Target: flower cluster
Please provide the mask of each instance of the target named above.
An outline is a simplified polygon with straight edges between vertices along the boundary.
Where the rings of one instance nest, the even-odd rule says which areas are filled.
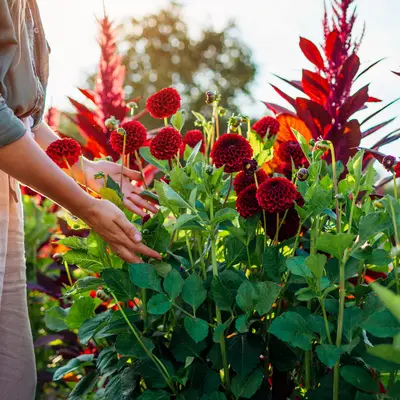
[[[70,138],[64,138],[55,141],[50,144],[46,150],[46,154],[61,168],[65,169],[70,167],[77,163],[82,153],[81,147],[79,143],[75,140]]]

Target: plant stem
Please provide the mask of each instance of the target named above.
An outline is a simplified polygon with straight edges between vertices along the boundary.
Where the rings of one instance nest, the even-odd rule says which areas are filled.
[[[333,344],[329,328],[329,324],[327,316],[326,309],[324,304],[324,300],[323,298],[319,298],[319,300],[322,310],[324,321],[326,332],[327,337],[329,344]]]
[[[302,225],[302,221],[300,220],[298,231],[297,231],[293,248],[292,257],[294,257],[296,253],[296,251],[298,244],[301,231]]]
[[[231,192],[233,181],[233,175],[231,172],[230,177],[230,182],[228,191],[223,204],[222,208],[225,208],[227,202],[230,194]]]
[[[213,197],[210,200],[210,222],[211,220],[210,229],[211,249],[212,261],[212,265],[213,277],[219,277],[217,262],[216,257],[216,239],[214,219],[214,212]],[[221,354],[223,359],[224,377],[226,391],[229,392],[230,390],[229,368],[227,359],[226,346],[224,335],[223,331],[221,334],[220,340]],[[216,314],[218,326],[222,324],[221,312],[219,307],[216,305]]]
[[[148,187],[145,178],[143,170],[143,167],[138,153],[136,149],[135,152],[135,158],[138,165],[139,170],[143,180],[144,186],[147,190]],[[128,166],[129,168],[129,165]]]
[[[164,121],[164,126],[167,127],[168,127],[168,120],[165,116]]]
[[[399,237],[398,233],[396,217],[391,199],[389,199],[389,203],[391,211],[392,220],[394,228],[395,237],[396,247],[400,247]]]
[[[339,263],[340,273],[339,303],[339,309],[337,329],[336,346],[340,348],[342,338],[343,326],[344,313],[345,295],[345,263],[347,256],[347,250],[345,254]],[[334,367],[334,377],[333,396],[333,400],[339,400],[339,391],[340,375],[339,371],[340,367],[340,360],[338,360]]]
[[[201,238],[198,232],[195,232],[195,239],[197,244],[199,256],[200,264],[202,268],[203,278],[205,281],[207,278],[206,268],[203,256]]]
[[[352,227],[352,223],[354,211],[356,205],[356,201],[358,196],[358,191],[359,193],[358,187],[356,191],[353,195],[353,198],[351,207],[349,221],[349,225],[348,232],[351,233]]]
[[[173,306],[179,310],[184,314],[189,317],[193,319],[197,318],[196,317],[185,310],[179,306],[175,303],[173,303]]]
[[[146,289],[143,289],[141,290],[142,294],[142,300],[141,298],[143,313],[144,325],[146,329],[148,326],[148,321],[147,302],[147,293]]]
[[[393,173],[393,177],[394,191],[394,197],[396,200],[397,202],[398,198],[397,181],[396,175],[397,174]]]
[[[213,110],[215,123],[216,137],[217,141],[219,137],[219,125],[218,108],[218,104],[216,101],[213,106]]]
[[[123,150],[121,158],[121,170],[120,185],[120,189],[122,193],[123,185],[123,179],[124,173],[123,175],[124,167],[125,158],[126,146],[127,136],[125,132],[124,136],[123,145]]]
[[[139,344],[143,349],[149,358],[155,365],[161,374],[163,378],[175,395],[176,394],[175,389],[171,381],[171,379],[167,370],[163,363],[154,355],[148,349],[144,344],[140,336],[134,327],[129,320],[126,314],[120,304],[115,294],[112,291],[111,294],[119,309],[122,315]]]
[[[81,156],[80,159],[81,170],[82,172],[83,178],[85,189],[87,193],[89,192],[88,189],[87,181],[84,168],[84,163],[83,156]]]
[[[63,157],[63,159],[66,164],[69,171],[70,175],[74,181],[75,180],[77,182],[78,182],[74,175],[74,174],[70,165],[67,159],[65,158],[67,157]]]
[[[340,233],[341,225],[341,215],[339,202],[338,195],[339,194],[338,187],[338,179],[337,174],[336,163],[335,152],[333,144],[330,141],[330,148],[331,152],[332,164],[333,182],[335,195],[336,205],[336,213],[337,217],[336,222],[337,233]]]
[[[64,260],[64,265],[67,275],[71,288],[73,285],[72,279],[68,263],[65,261]]]
[[[189,240],[188,234],[185,234],[185,238],[188,252],[191,266],[193,269],[194,265],[194,262],[192,253]]]
[[[262,211],[263,215],[263,219],[264,237],[264,249],[265,249],[267,242],[267,236],[266,231],[267,233],[266,226],[266,213],[264,209]],[[254,178],[257,190],[258,190],[259,186],[258,180],[257,178],[257,174],[258,173],[254,172]]]
[[[308,351],[305,351],[305,387],[308,392],[310,389],[310,371],[311,365],[310,354],[310,350],[306,350]]]

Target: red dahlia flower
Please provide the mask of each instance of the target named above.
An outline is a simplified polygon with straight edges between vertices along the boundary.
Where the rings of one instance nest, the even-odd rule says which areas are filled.
[[[184,136],[181,150],[182,154],[185,150],[187,144],[190,148],[194,148],[201,140],[203,142],[202,143],[200,147],[200,152],[204,154],[205,150],[205,139],[203,133],[199,130],[191,130],[187,132],[186,132],[185,136]]]
[[[253,150],[248,140],[238,134],[230,133],[225,133],[214,144],[211,153],[211,157],[216,167],[218,168],[225,166],[224,171],[228,173],[237,172],[242,170],[244,162],[252,158],[253,154]]]
[[[78,162],[82,152],[80,144],[76,140],[69,138],[63,138],[65,139],[60,139],[53,142],[47,147],[46,153],[59,167],[65,169],[69,167],[67,165],[72,166]]]
[[[236,203],[236,208],[239,213],[242,217],[247,219],[257,213],[262,211],[262,209],[258,203],[256,196],[257,189],[256,184],[252,184],[244,189],[237,198]]]
[[[285,178],[277,177],[268,179],[260,185],[257,191],[257,200],[262,208],[271,213],[282,212],[293,206],[294,201],[298,198],[298,193],[293,183]]]
[[[156,158],[160,160],[169,160],[173,158],[178,152],[181,147],[182,143],[182,138],[180,133],[175,129],[171,127],[164,127],[154,138],[150,144],[150,151],[152,155]]]
[[[255,184],[255,181],[254,174],[250,175],[247,175],[244,171],[240,171],[236,176],[233,183],[236,194],[239,195],[244,189],[253,184]],[[256,172],[257,180],[258,186],[269,178],[265,171],[261,169]]]
[[[394,167],[394,171],[396,178],[399,178],[400,176],[400,163],[397,163]]]
[[[262,138],[264,138],[267,133],[271,136],[273,136],[277,134],[279,130],[280,126],[280,123],[274,118],[270,116],[267,116],[262,118],[254,124],[253,123],[252,130],[254,131]]]
[[[296,167],[301,166],[304,162],[304,154],[301,148],[299,143],[296,141],[287,141],[281,143],[278,148],[278,155],[280,159],[284,162],[291,164],[292,160]]]
[[[166,118],[176,113],[179,109],[181,105],[181,98],[178,92],[173,88],[165,88],[154,94],[149,97],[146,103],[146,108],[150,115],[155,118],[160,119]]]
[[[279,219],[280,227],[278,235],[278,241],[280,242],[288,239],[295,236],[299,228],[300,219],[298,214],[293,207],[287,210],[287,212],[283,212],[279,213]],[[276,214],[267,214],[266,221],[266,234],[270,239],[274,239],[276,234],[277,225],[277,221]],[[285,213],[286,213],[286,217],[284,219]]]
[[[125,130],[126,134],[126,145],[125,154],[130,154],[135,152],[139,150],[143,145],[146,140],[147,136],[146,128],[138,121],[130,121],[122,124],[121,127]],[[124,136],[116,131],[113,131],[110,136],[110,144],[113,150],[118,153],[122,155],[123,151]]]

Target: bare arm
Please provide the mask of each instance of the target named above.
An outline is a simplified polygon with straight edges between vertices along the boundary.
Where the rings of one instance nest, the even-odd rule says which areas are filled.
[[[153,204],[140,197],[141,189],[131,184],[131,182],[141,180],[140,173],[124,167],[123,180],[124,205],[130,210],[136,214],[143,217],[146,213],[143,209],[156,213],[157,209]],[[101,171],[110,176],[119,183],[121,175],[121,167],[117,164],[106,161],[100,161],[94,162],[83,158],[84,162],[84,170],[88,186],[94,191],[98,193],[101,187],[101,182],[93,178],[97,172]],[[34,132],[36,141],[44,151],[52,142],[60,138],[51,129],[48,125],[42,122]],[[84,185],[85,181],[80,164],[78,162],[72,168],[74,178],[80,183]],[[65,172],[70,173],[67,169]]]
[[[25,135],[9,145],[0,148],[0,169],[18,180],[42,193],[83,220],[97,232],[104,240],[108,242],[111,248],[124,259],[129,262],[141,262],[140,258],[134,253],[139,253],[156,258],[161,258],[159,254],[140,243],[141,235],[134,226],[126,218],[122,211],[108,201],[95,199],[86,193],[52,161],[29,135]]]

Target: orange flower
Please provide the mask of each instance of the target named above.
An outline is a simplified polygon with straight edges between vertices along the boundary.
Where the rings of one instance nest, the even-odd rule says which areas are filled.
[[[280,144],[284,142],[289,141],[297,140],[293,134],[292,129],[294,129],[304,136],[307,141],[312,140],[312,135],[310,131],[307,127],[305,123],[296,116],[289,114],[283,113],[278,115],[276,119],[280,124],[280,128],[278,132],[276,142],[274,146],[273,158],[267,162],[263,165],[263,169],[269,174],[273,173],[283,162],[278,155],[278,148]]]

